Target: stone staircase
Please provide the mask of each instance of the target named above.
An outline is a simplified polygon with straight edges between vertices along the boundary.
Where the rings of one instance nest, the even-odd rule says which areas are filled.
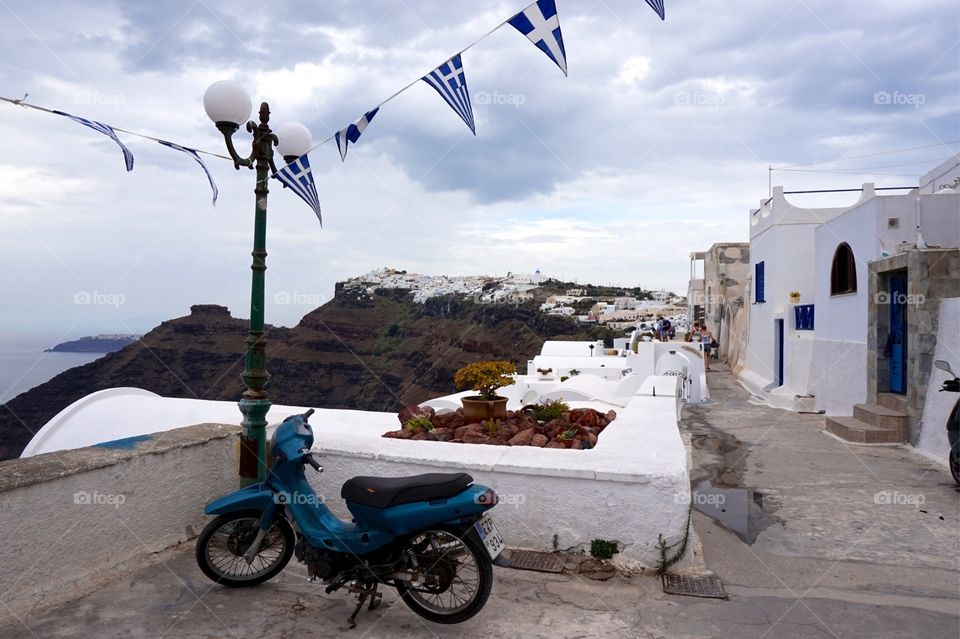
[[[888,393],[878,393],[876,404],[855,404],[852,417],[844,416],[827,417],[825,427],[827,431],[850,443],[897,443],[907,441],[909,430],[909,419],[906,410],[906,400],[904,396]]]

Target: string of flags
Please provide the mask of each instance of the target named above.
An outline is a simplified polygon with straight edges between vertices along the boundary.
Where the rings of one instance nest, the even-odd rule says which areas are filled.
[[[355,144],[384,105],[422,80],[435,90],[476,136],[476,125],[462,58],[462,54],[507,24],[523,35],[567,75],[567,57],[555,0],[536,0],[420,78],[411,82],[370,110],[357,120],[315,145],[309,152],[330,141],[335,141],[341,160],[345,161],[349,146]],[[191,148],[81,117],[16,100],[0,97],[3,101],[63,116],[111,138],[122,150],[127,171],[133,171],[134,156],[118,137],[117,131],[148,139],[192,157],[204,171],[213,193],[213,205],[217,201],[218,189],[209,168],[200,156],[204,154],[230,160],[227,156]],[[271,177],[281,182],[285,188],[289,188],[313,210],[322,226],[322,215],[314,178],[307,153],[275,172]],[[665,20],[664,0],[645,0],[661,19]]]

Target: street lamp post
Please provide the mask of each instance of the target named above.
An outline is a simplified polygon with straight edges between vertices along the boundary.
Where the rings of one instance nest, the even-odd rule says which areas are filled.
[[[266,369],[266,340],[264,334],[266,247],[266,225],[269,176],[277,171],[274,162],[274,145],[287,162],[306,153],[311,145],[310,134],[303,125],[292,123],[281,126],[276,133],[269,127],[270,112],[268,104],[264,101],[259,108],[259,124],[247,120],[252,110],[251,99],[242,87],[230,81],[219,81],[208,87],[203,99],[206,112],[224,137],[227,149],[237,170],[242,166],[256,170],[254,236],[249,333],[246,340],[245,365],[242,378],[246,388],[238,404],[243,416],[239,468],[241,485],[249,485],[263,481],[266,475],[266,415],[271,405],[265,388],[270,376]],[[252,135],[251,153],[244,158],[237,152],[232,137],[246,120],[245,130]]]

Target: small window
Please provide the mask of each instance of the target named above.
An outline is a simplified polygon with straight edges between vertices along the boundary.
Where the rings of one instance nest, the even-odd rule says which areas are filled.
[[[831,295],[839,295],[857,292],[856,267],[855,259],[853,252],[847,243],[841,243],[836,250],[833,260],[831,271]]]
[[[764,291],[765,275],[765,262],[758,262],[755,266],[755,303],[764,303],[765,301]]]

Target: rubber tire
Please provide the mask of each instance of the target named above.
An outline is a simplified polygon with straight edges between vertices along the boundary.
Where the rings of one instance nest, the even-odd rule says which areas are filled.
[[[417,533],[416,537],[425,533],[437,530],[449,533],[461,538],[474,557],[478,567],[479,591],[471,604],[464,610],[451,614],[441,614],[425,609],[416,601],[408,596],[408,589],[400,582],[396,582],[395,586],[405,604],[418,615],[432,622],[442,624],[455,624],[463,622],[475,616],[485,605],[491,592],[493,580],[492,562],[485,548],[478,544],[474,539],[472,534],[464,535],[464,530],[446,526],[439,526]]]
[[[214,582],[225,586],[238,588],[255,586],[272,578],[282,571],[293,555],[295,542],[295,533],[289,522],[283,517],[277,517],[275,524],[279,529],[284,539],[284,552],[279,562],[268,571],[252,579],[244,580],[233,579],[219,575],[207,562],[207,546],[214,533],[225,524],[236,519],[259,518],[262,513],[258,511],[238,511],[218,516],[206,526],[197,539],[196,549],[195,553],[197,564],[206,576]]]
[[[960,466],[956,459],[952,454],[949,456],[948,463],[951,474],[957,486],[960,486],[960,468],[957,467]]]

